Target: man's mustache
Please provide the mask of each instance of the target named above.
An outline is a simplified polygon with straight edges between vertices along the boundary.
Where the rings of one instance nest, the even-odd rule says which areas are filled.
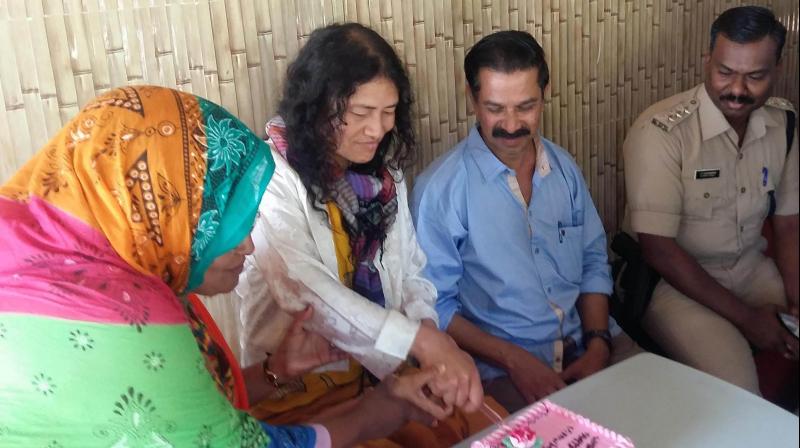
[[[728,94],[726,95],[721,95],[719,100],[723,101],[736,102],[736,103],[749,105],[755,102],[754,98],[746,95],[738,95]]]
[[[492,131],[492,137],[497,138],[501,138],[512,139],[530,135],[530,130],[524,127],[517,130],[511,133],[499,127],[495,127]]]

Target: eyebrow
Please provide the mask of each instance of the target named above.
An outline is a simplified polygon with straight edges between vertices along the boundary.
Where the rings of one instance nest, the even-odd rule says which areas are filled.
[[[529,105],[539,100],[536,98],[530,98],[528,99],[523,101],[517,104],[511,106],[514,107],[523,107]],[[496,103],[490,100],[488,100],[483,102],[483,104],[489,107],[504,107],[506,106],[502,104]]]
[[[357,108],[355,107],[364,108],[370,110],[374,110],[378,109],[378,107],[369,105],[361,104],[352,104],[351,103],[350,108]],[[398,104],[399,103],[394,103],[394,104],[387,106],[383,107],[383,109],[396,108]]]
[[[767,68],[760,68],[762,69],[760,69],[749,72],[743,74],[747,75],[760,74],[768,72],[770,70]],[[738,73],[737,71],[729,67],[722,63],[718,64],[724,69],[731,72]]]

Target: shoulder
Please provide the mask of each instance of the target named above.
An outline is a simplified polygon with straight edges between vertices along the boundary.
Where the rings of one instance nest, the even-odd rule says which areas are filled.
[[[564,148],[545,138],[542,138],[542,143],[550,165],[551,169],[561,171],[565,177],[575,181],[583,179],[583,174],[573,155]]]
[[[697,97],[698,88],[696,87],[672,96],[658,102],[647,108],[637,119],[631,131],[656,129],[666,133],[671,133],[687,122],[690,117],[695,116],[698,110],[699,104]]]
[[[768,115],[774,120],[779,123],[785,123],[787,112],[791,112],[796,117],[797,112],[793,104],[788,99],[777,97],[770,97],[765,103],[763,108]],[[797,123],[797,119],[795,119],[795,123]]]
[[[415,201],[423,196],[430,197],[435,197],[460,186],[463,185],[466,174],[465,158],[466,154],[466,146],[464,140],[453,148],[436,159],[416,177],[413,192]]]
[[[796,114],[796,110],[793,104],[788,100],[784,98],[778,97],[771,97],[765,102],[765,107],[772,109],[776,109],[782,111],[790,111]]]

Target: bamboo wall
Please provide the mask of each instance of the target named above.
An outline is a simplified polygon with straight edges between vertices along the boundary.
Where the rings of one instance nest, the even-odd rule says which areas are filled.
[[[702,77],[702,56],[707,52],[709,23],[724,9],[744,2],[729,0],[172,0],[0,0],[0,182],[7,178],[93,96],[119,85],[147,83],[169,86],[202,95],[232,111],[261,135],[264,121],[274,113],[286,67],[313,29],[332,22],[358,21],[377,29],[396,49],[406,63],[416,92],[416,125],[422,149],[415,172],[466,135],[473,119],[465,93],[462,65],[465,51],[482,36],[500,29],[526,29],[542,42],[552,69],[543,126],[543,134],[570,150],[581,166],[608,232],[617,229],[624,199],[621,145],[628,125],[647,105],[699,83]],[[771,7],[791,32],[784,53],[784,76],[775,93],[798,103],[798,9],[797,0],[751,1]]]

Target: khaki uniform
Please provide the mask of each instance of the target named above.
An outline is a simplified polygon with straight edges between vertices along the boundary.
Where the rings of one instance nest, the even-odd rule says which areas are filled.
[[[624,145],[627,200],[626,231],[671,237],[703,266],[712,277],[748,304],[785,303],[782,279],[773,261],[763,256],[766,243],[761,234],[763,222],[769,214],[794,215],[798,213],[798,140],[796,136],[788,156],[786,149],[786,110],[793,110],[791,102],[775,97],[751,114],[742,147],[738,147],[738,136],[701,85],[655,104],[642,113],[632,127]],[[686,297],[662,280],[657,286],[643,321],[644,328],[670,355],[681,361],[757,393],[758,381],[749,343],[732,324],[706,307]]]

